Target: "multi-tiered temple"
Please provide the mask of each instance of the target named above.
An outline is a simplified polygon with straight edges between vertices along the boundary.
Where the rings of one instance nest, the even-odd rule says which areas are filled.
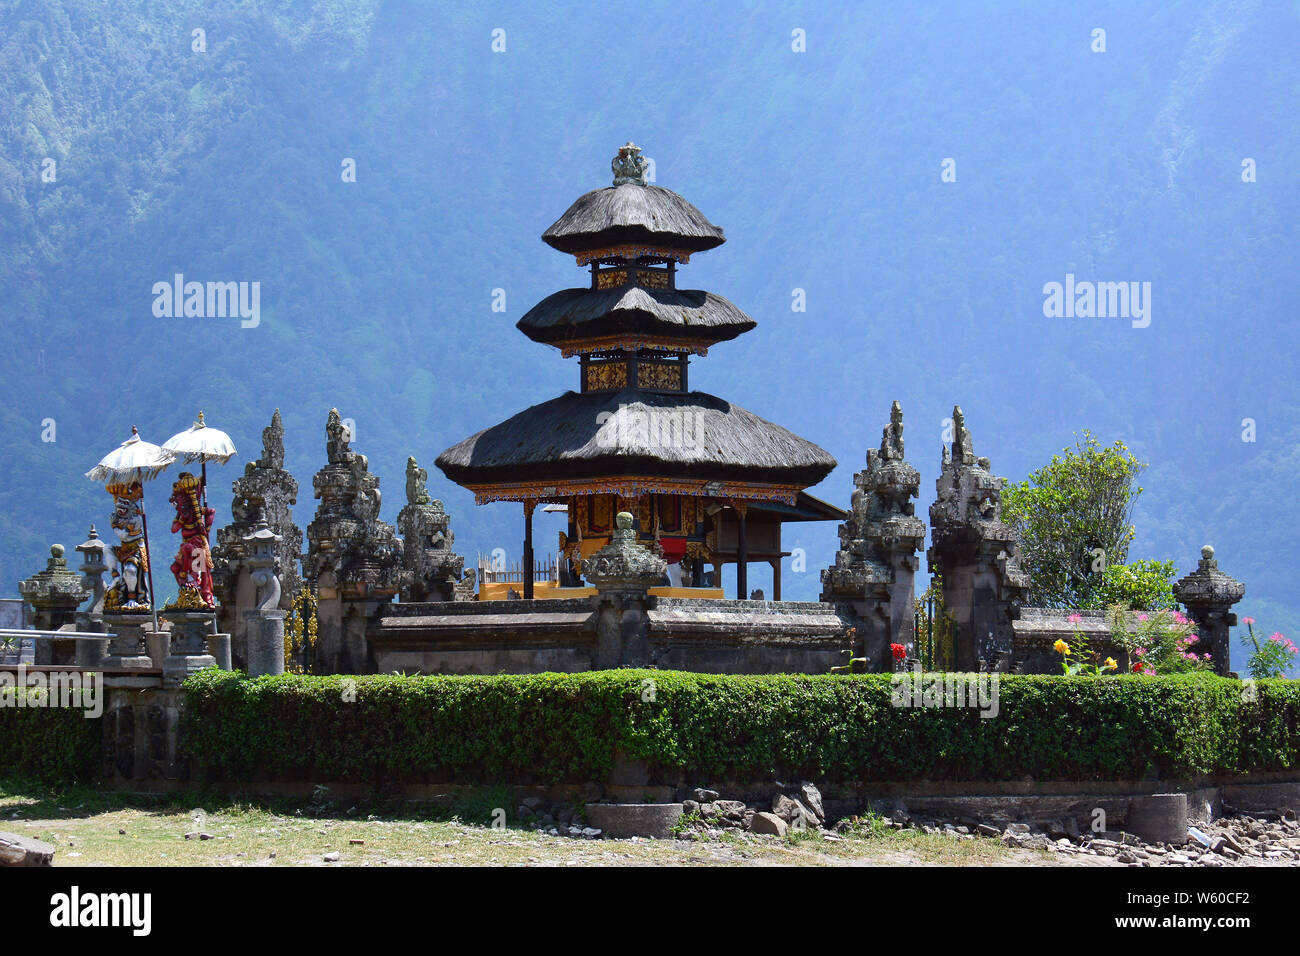
[[[773,598],[780,599],[781,523],[845,518],[843,512],[805,493],[835,467],[836,461],[820,447],[721,398],[689,388],[690,359],[755,327],[755,322],[727,300],[710,292],[677,288],[677,267],[724,242],[723,232],[677,193],[648,183],[641,150],[629,142],[613,161],[614,184],[582,195],[541,237],[591,271],[590,287],[559,291],[535,305],[517,324],[527,337],[578,358],[579,390],[532,407],[446,450],[436,462],[449,478],[475,492],[477,502],[521,501],[525,514],[523,597],[545,596],[534,590],[532,516],[538,504],[562,505],[568,512],[568,528],[561,543],[561,584],[578,585],[582,562],[610,542],[619,512],[632,513],[638,539],[666,560],[672,592],[720,597],[721,566],[736,563],[738,597],[748,597],[747,564],[765,562],[773,568]]]

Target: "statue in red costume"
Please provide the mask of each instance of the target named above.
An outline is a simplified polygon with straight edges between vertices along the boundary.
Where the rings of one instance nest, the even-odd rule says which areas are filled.
[[[171,531],[182,535],[182,543],[171,569],[180,590],[174,606],[181,608],[208,609],[215,606],[212,572],[213,564],[209,541],[209,531],[214,521],[215,510],[200,504],[201,483],[198,477],[183,471],[173,485],[173,492],[169,500],[176,507],[176,516]]]

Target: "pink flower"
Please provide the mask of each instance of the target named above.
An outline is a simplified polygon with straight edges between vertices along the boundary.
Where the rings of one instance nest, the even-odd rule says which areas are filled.
[[[1209,653],[1205,653],[1202,655],[1202,659],[1207,661],[1211,659],[1211,655]]]
[[[1144,656],[1149,652],[1148,648],[1139,647],[1134,649],[1134,654],[1140,657]]]
[[[1082,619],[1081,615],[1075,614],[1071,614],[1068,618],[1069,623],[1076,624],[1080,623]]]
[[[1243,623],[1249,626],[1255,624],[1255,619],[1251,617],[1247,617],[1243,619]]]
[[[1139,614],[1137,619],[1141,622],[1145,622],[1149,620],[1148,614],[1143,613]]]
[[[1268,638],[1271,642],[1282,644],[1286,640],[1280,632],[1276,632]]]

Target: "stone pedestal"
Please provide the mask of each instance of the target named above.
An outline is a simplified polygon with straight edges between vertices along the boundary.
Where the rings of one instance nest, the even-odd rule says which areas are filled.
[[[79,667],[94,668],[102,668],[106,666],[105,662],[108,654],[108,638],[102,640],[84,639],[76,640],[75,665]]]
[[[214,658],[218,668],[225,670],[232,670],[232,657],[231,634],[227,633],[208,634],[206,643],[208,651]]]
[[[1181,846],[1187,842],[1188,832],[1188,802],[1187,793],[1176,793],[1154,794],[1133,799],[1130,804],[1124,829],[1148,843],[1165,843]]]
[[[250,677],[284,674],[285,668],[285,657],[284,640],[286,611],[275,609],[245,611],[243,617],[244,626],[247,637],[247,672]]]
[[[177,688],[190,676],[200,671],[217,665],[215,657],[208,652],[208,639],[211,635],[215,619],[215,611],[204,611],[165,609],[160,615],[171,624],[170,653],[164,662],[163,671],[163,688]]]
[[[166,631],[153,632],[148,630],[145,637],[145,642],[149,659],[153,668],[160,669],[164,666],[165,661],[170,653],[170,634]]]
[[[102,663],[105,668],[138,669],[148,669],[156,666],[145,650],[145,637],[152,618],[148,613],[105,613],[103,617],[105,628],[114,636],[109,640],[107,652]]]

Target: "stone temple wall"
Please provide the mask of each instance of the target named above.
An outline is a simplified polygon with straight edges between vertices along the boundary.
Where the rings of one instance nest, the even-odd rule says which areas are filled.
[[[617,605],[612,633],[606,622],[611,611],[596,598],[551,601],[449,602],[391,605],[367,632],[370,654],[377,672],[468,674],[571,672],[623,666],[719,673],[824,673],[844,662],[845,630],[853,623],[840,617],[832,606],[816,602],[777,602],[650,598],[642,613],[624,616]]]
[[[1061,656],[1054,648],[1056,641],[1061,639],[1071,644],[1076,632],[1083,634],[1091,650],[1100,654],[1102,659],[1113,656],[1119,666],[1118,673],[1128,673],[1130,663],[1127,650],[1113,641],[1105,611],[1098,610],[1022,608],[1019,619],[1013,622],[1014,638],[1011,671],[1025,674],[1061,674]],[[1072,615],[1081,619],[1076,623],[1069,620]]]

